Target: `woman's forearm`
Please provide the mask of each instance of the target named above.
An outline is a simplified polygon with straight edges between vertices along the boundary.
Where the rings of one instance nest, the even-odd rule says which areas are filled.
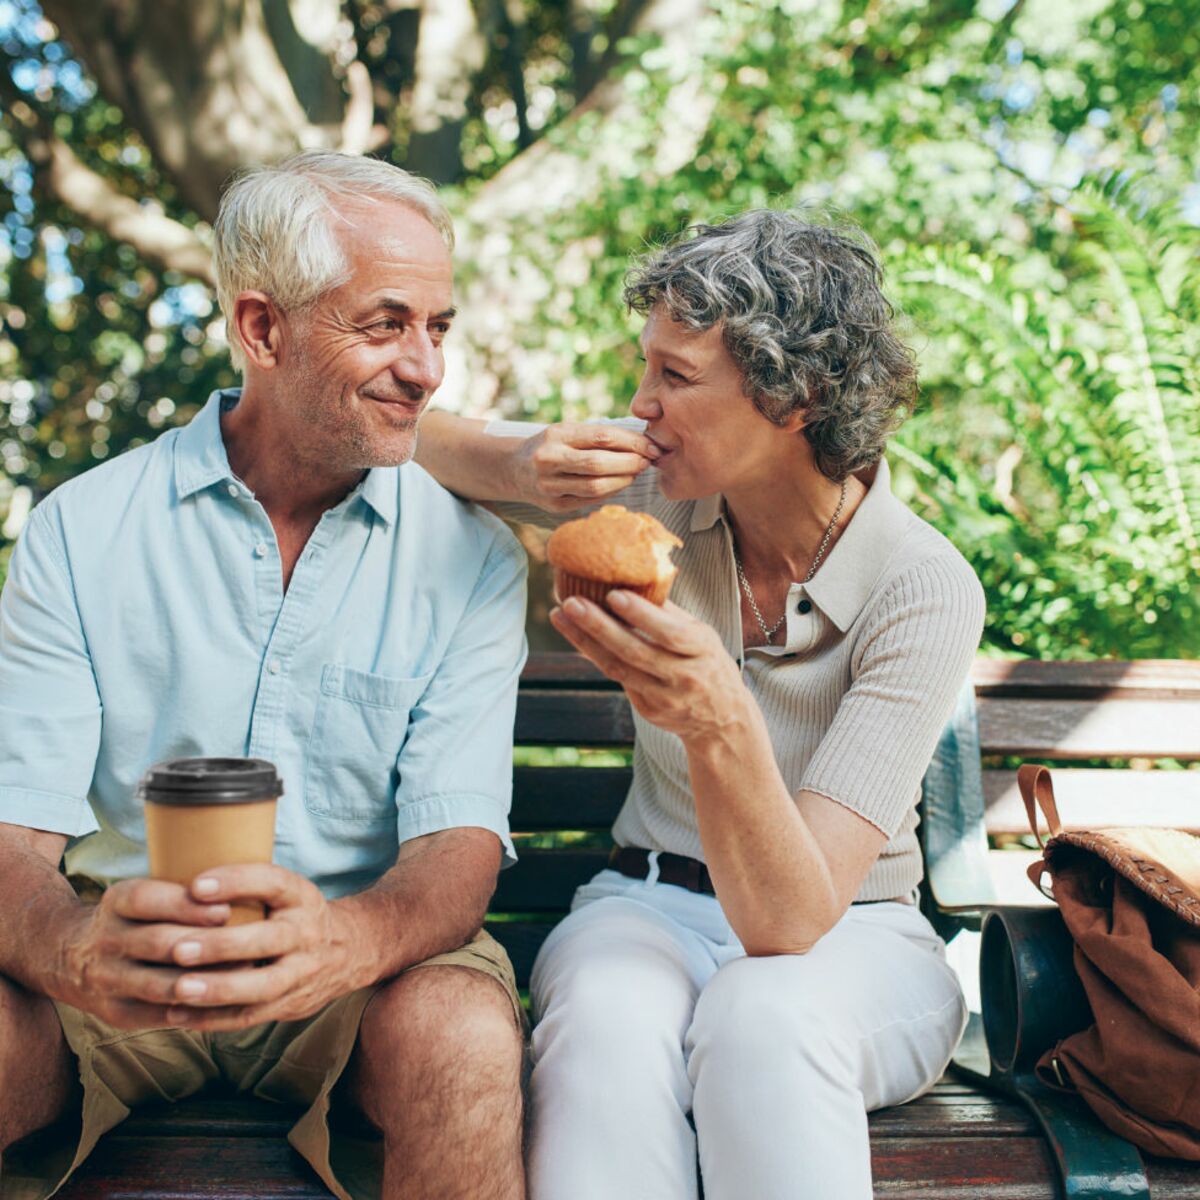
[[[727,918],[750,956],[806,952],[841,916],[843,909],[827,858],[779,772],[765,723],[751,699],[745,717],[688,748],[690,778],[705,858]]]
[[[515,468],[516,453],[524,439],[509,437],[495,437],[486,433],[487,421],[463,417],[440,410],[429,410],[421,418],[414,459],[447,489],[464,498],[479,501],[500,500],[521,501],[526,499],[518,486]]]

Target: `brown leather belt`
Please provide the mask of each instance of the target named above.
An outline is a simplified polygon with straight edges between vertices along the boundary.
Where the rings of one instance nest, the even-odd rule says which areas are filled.
[[[715,890],[706,865],[701,861],[685,856],[664,852],[658,854],[659,882],[683,887],[693,892],[715,896]],[[650,869],[649,851],[643,848],[629,847],[615,847],[610,855],[609,867],[631,878],[644,879],[648,877]]]
[[[659,882],[680,886],[693,892],[715,896],[715,890],[706,864],[690,857],[660,851],[658,858],[659,872],[658,878]],[[643,848],[631,847],[614,847],[609,857],[609,867],[629,877],[645,880],[649,875],[649,851]],[[854,900],[854,905],[886,902],[879,900]],[[905,897],[898,897],[899,902],[911,902]]]

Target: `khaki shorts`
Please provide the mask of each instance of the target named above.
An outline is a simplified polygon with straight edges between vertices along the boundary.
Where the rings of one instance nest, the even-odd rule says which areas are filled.
[[[339,1200],[378,1200],[382,1175],[381,1142],[330,1128],[330,1094],[351,1057],[364,1011],[382,983],[344,995],[308,1019],[269,1023],[232,1033],[203,1033],[172,1028],[133,1031],[118,1029],[78,1009],[55,1003],[64,1033],[78,1064],[83,1089],[82,1114],[75,1119],[79,1136],[48,1139],[39,1135],[6,1153],[0,1175],[0,1200],[43,1200],[57,1192],[91,1152],[102,1135],[119,1124],[139,1104],[181,1100],[219,1079],[245,1095],[306,1108],[287,1136]],[[525,1020],[508,954],[483,930],[470,943],[409,968],[448,965],[478,970],[500,983],[512,999],[515,1020],[523,1029]]]

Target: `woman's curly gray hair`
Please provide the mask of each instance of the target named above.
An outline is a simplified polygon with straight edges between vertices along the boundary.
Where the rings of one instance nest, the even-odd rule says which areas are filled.
[[[752,210],[716,225],[698,224],[634,268],[625,286],[625,300],[633,310],[646,314],[657,308],[673,320],[699,332],[720,325],[725,346],[741,372],[746,393],[768,420],[781,425],[797,408],[806,412],[805,432],[819,470],[835,482],[880,460],[888,440],[914,405],[918,383],[914,356],[893,330],[895,311],[882,292],[883,271],[871,241],[854,226],[813,221],[801,212]]]

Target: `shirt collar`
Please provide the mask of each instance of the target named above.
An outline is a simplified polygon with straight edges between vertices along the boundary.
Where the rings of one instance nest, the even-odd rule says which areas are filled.
[[[908,509],[891,493],[890,468],[882,458],[873,471],[873,478],[867,476],[868,491],[846,528],[814,577],[805,586],[806,593],[841,632],[847,631],[863,610],[888,562],[896,550],[909,519]]]
[[[213,391],[202,409],[179,433],[175,447],[175,476],[177,492],[181,500],[215,483],[233,479],[220,429],[220,416],[223,406],[235,404],[240,394],[240,388]]]
[[[182,499],[214,484],[234,480],[220,428],[220,414],[236,405],[241,395],[240,387],[214,391],[202,409],[180,432],[176,442],[175,457],[175,476],[178,495]],[[395,523],[398,507],[397,468],[372,468],[342,504],[359,497],[388,525]]]
[[[693,533],[711,528],[722,515],[724,500],[720,493],[693,501],[690,529]]]
[[[907,522],[908,509],[891,493],[889,466],[882,458],[865,480],[869,489],[845,530],[814,577],[804,586],[806,594],[842,632],[848,630],[864,607]],[[716,494],[693,501],[690,529],[694,532],[710,529],[719,520],[725,520],[723,495]]]
[[[399,467],[378,467],[369,469],[365,477],[351,495],[357,495],[371,508],[378,517],[388,525],[392,525],[396,521],[398,506]]]

